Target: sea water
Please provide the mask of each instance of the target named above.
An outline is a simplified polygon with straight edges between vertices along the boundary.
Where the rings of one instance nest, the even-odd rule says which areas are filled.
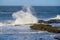
[[[0,40],[55,40],[53,34],[48,32],[36,30],[32,30],[30,29],[30,25],[21,25],[17,26],[11,25],[3,25],[5,26],[0,26]],[[38,18],[38,20],[41,19],[45,19],[45,20],[49,18],[55,17],[56,15],[60,15],[59,11],[60,9],[59,10],[60,7],[59,6],[55,7],[57,6],[36,6],[32,7],[36,9],[34,9],[36,13],[34,13],[32,14]],[[0,22],[4,22],[3,23],[6,21],[11,20],[9,21],[14,20],[12,17],[12,15],[13,13],[18,11],[22,9],[22,6],[0,6]],[[51,35],[52,35],[52,36],[51,37]]]
[[[25,28],[23,29],[21,29],[21,28],[26,26],[27,25],[23,26],[6,26],[0,27],[0,40],[54,40],[54,36],[51,36],[51,34],[47,32],[43,31],[35,30],[27,29],[27,27],[29,27],[28,25],[25,30]]]

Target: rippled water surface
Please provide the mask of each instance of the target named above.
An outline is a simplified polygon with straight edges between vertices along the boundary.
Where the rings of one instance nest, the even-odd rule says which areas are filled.
[[[29,27],[29,26],[26,25],[26,26],[24,24],[24,28],[25,27],[27,26],[28,28],[25,29],[21,29],[23,26],[6,26],[0,27],[0,40],[54,40],[54,37],[50,36],[51,35],[47,32],[41,31],[36,30],[38,31],[29,29]]]

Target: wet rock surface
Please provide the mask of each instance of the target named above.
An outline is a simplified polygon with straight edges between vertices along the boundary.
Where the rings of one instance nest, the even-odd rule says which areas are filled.
[[[50,25],[39,24],[35,24],[29,27],[33,30],[39,30],[51,32],[56,33],[60,33],[60,28],[56,27],[53,27]]]

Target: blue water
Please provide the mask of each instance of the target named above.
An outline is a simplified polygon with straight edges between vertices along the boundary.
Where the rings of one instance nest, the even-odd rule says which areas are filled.
[[[32,9],[33,7],[32,13],[33,11],[33,15],[37,17],[39,19],[46,19],[54,17],[58,15],[60,15],[60,6],[33,6]],[[24,7],[20,6],[0,6],[0,21],[1,19],[6,20],[7,19],[8,20],[13,19],[12,16],[13,13],[22,9]]]
[[[25,34],[23,33],[19,34],[19,32],[37,32],[34,30],[28,30],[30,29],[26,30],[22,30],[15,28],[15,30],[13,26],[12,25],[10,29],[10,26],[6,26],[8,27],[3,27],[1,28],[0,26],[0,32],[2,32],[2,34],[0,34],[0,40],[54,40],[54,37],[52,35],[51,37],[49,33],[36,33],[30,34],[28,33],[29,34]],[[34,6],[31,8],[35,8],[32,10],[34,16],[35,16],[39,19],[45,19],[45,20],[49,18],[55,17],[56,15],[60,15],[60,6]],[[12,17],[12,15],[13,13],[18,11],[22,9],[22,6],[0,6],[0,21],[3,21],[1,22],[8,20],[14,20]],[[12,33],[10,34],[6,34],[8,32]],[[13,33],[18,33],[16,34],[11,34]],[[5,34],[3,34],[4,32]],[[52,33],[51,32],[51,34],[52,34]]]
[[[1,26],[0,29],[0,40],[54,40],[54,37],[49,35],[51,35],[51,34],[47,32],[41,32],[40,30],[40,34],[39,32],[38,34],[39,30],[35,30],[27,29],[21,29],[21,26]],[[34,32],[36,33],[31,33]],[[22,25],[22,27],[23,27],[23,26]],[[27,27],[28,27],[28,26],[27,25]]]
[[[47,36],[49,35],[44,35],[44,36],[40,34],[0,34],[0,40],[54,40],[53,37]]]

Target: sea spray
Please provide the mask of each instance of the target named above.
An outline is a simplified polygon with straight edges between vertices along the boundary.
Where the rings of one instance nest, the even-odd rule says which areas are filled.
[[[17,12],[13,13],[12,17],[13,15],[13,18],[15,18],[14,24],[16,25],[25,24],[33,24],[37,23],[37,18],[36,17],[32,15],[31,8],[31,7],[26,6],[24,7],[23,8],[23,9]]]
[[[57,15],[57,16],[53,18],[48,18],[51,19],[60,19],[60,15]]]
[[[48,25],[52,25],[50,26],[58,28],[60,27],[60,15],[56,15],[55,17],[47,19],[49,20],[48,21],[52,22],[52,23]]]

